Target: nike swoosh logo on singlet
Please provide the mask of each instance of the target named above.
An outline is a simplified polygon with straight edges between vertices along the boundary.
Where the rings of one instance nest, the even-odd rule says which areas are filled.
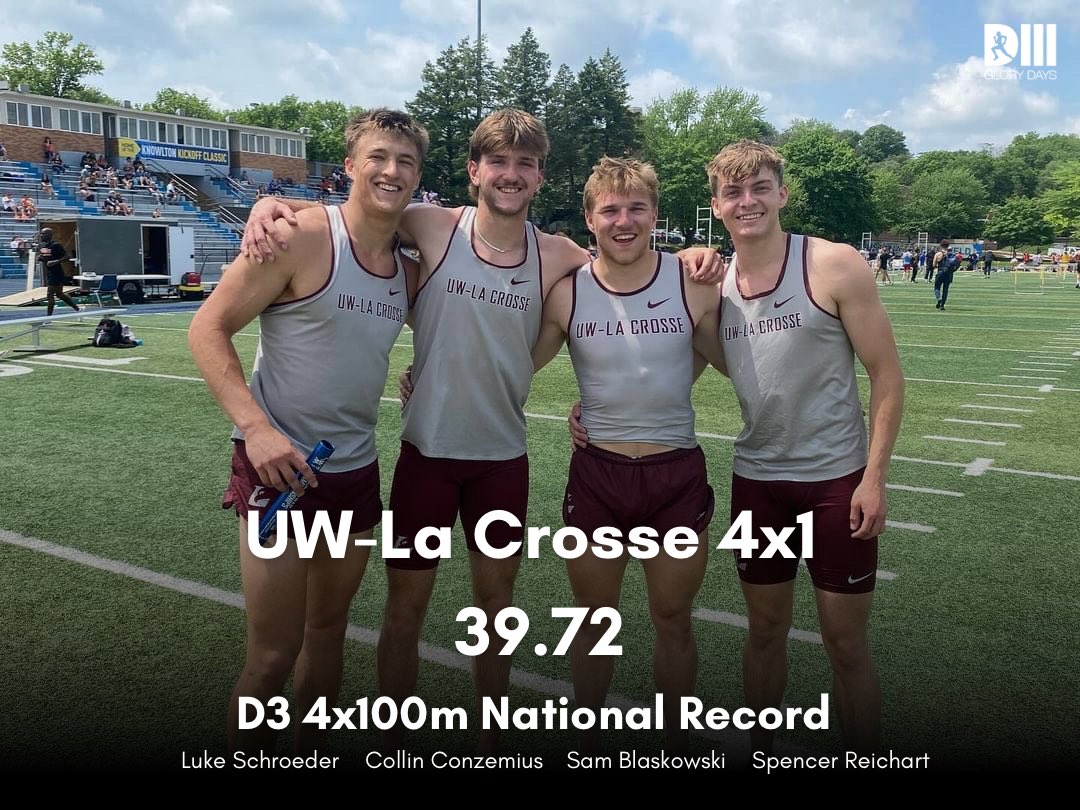
[[[510,282],[512,286],[521,284],[528,283],[529,279],[527,278],[525,279],[512,279]]]
[[[658,302],[650,302],[652,301],[647,302],[647,308],[651,309],[655,308],[665,303],[670,300],[670,297],[662,300]]]
[[[774,302],[774,308],[779,308],[783,306],[795,297],[793,296],[778,302]]]
[[[399,290],[390,290],[389,293],[390,297],[400,293],[401,292],[400,288]]]

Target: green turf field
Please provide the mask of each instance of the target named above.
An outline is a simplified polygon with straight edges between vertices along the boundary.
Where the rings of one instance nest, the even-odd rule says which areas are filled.
[[[130,351],[89,347],[92,324],[57,326],[42,333],[50,352],[0,360],[0,478],[5,496],[0,512],[0,658],[3,670],[1,757],[6,767],[179,768],[181,752],[222,751],[225,704],[242,660],[243,630],[234,518],[218,507],[229,469],[229,426],[202,383],[185,345],[189,314],[124,317],[146,344]],[[908,383],[905,417],[891,473],[890,528],[882,538],[871,639],[883,686],[885,747],[943,764],[983,768],[1072,767],[1080,758],[1077,552],[1080,547],[1080,292],[1055,277],[957,274],[946,312],[935,311],[930,285],[902,283],[879,289],[890,312]],[[548,547],[543,557],[523,561],[516,602],[531,617],[531,632],[515,657],[514,705],[531,706],[569,692],[567,658],[534,655],[534,643],[556,644],[564,623],[550,619],[550,607],[573,604],[562,562]],[[742,704],[739,658],[743,605],[729,552],[713,552],[698,602],[699,693],[707,705],[734,709]],[[531,525],[558,527],[569,449],[564,417],[577,392],[569,361],[563,356],[537,375],[530,400]],[[454,640],[467,638],[454,616],[471,601],[463,544],[442,565],[424,636],[420,693],[430,706],[472,706],[468,660],[454,652]],[[713,544],[725,530],[732,443],[741,423],[728,382],[710,369],[696,386],[695,403],[718,505]],[[651,703],[651,638],[640,566],[631,564],[623,591],[620,659],[612,691],[616,699]],[[380,564],[372,564],[354,605],[340,706],[374,694],[374,639],[380,623],[385,578]],[[786,703],[797,708],[816,705],[831,683],[805,572],[797,593]],[[504,736],[506,751],[542,755],[548,767],[560,767],[576,741],[573,732],[513,731]],[[384,503],[396,458],[400,421],[396,403],[386,402],[379,428]],[[471,751],[475,731],[415,732],[409,742],[418,751]],[[337,731],[332,751],[354,768],[378,744],[376,731]],[[808,751],[834,751],[841,746],[835,715],[829,731],[785,733],[784,744]],[[728,752],[728,768],[737,767],[746,742],[740,734],[718,732],[695,738],[695,749]],[[610,747],[654,751],[662,745],[655,731],[613,733]],[[387,398],[396,396],[396,376],[412,357],[407,331],[393,352]],[[257,323],[235,338],[247,365],[255,354]]]

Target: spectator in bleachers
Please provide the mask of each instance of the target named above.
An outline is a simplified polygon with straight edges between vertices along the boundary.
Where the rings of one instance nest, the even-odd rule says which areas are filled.
[[[9,193],[5,192],[2,198],[0,198],[0,212],[14,214],[16,209],[16,205],[13,198],[11,197]]]
[[[5,160],[7,155],[6,148],[2,142],[0,142],[0,160]]]
[[[240,180],[242,183],[247,184],[250,182],[248,178],[248,175],[246,171],[242,171],[241,175]]]
[[[133,162],[133,167],[135,171],[141,171],[139,170],[145,171],[145,166],[141,159],[137,158]]]
[[[62,174],[66,171],[66,167],[58,151],[50,162],[50,167],[55,174]]]
[[[152,218],[161,218],[162,215],[160,207],[156,207],[158,208],[155,208],[152,214]]]
[[[135,170],[131,157],[126,158],[122,168],[123,173],[129,175],[134,174]]]
[[[29,250],[29,246],[26,240],[17,235],[13,235],[11,240],[10,247],[20,261],[27,261]]]
[[[132,209],[121,196],[118,190],[112,190],[103,201],[101,206],[104,213],[125,216],[132,214]]]
[[[106,171],[105,177],[106,185],[111,188],[115,189],[119,187],[119,178],[115,169],[110,166]]]
[[[256,199],[260,199],[265,196],[267,196],[266,188],[264,184],[260,184],[256,191]]]
[[[77,191],[78,195],[83,202],[96,202],[96,197],[93,191],[86,182],[82,182]]]
[[[43,173],[40,185],[41,192],[47,195],[49,199],[54,199],[56,195],[48,173]]]
[[[106,159],[104,153],[98,155],[96,161],[96,166],[100,171],[104,172],[108,167],[108,163]]]
[[[37,208],[34,202],[29,196],[24,194],[15,213],[15,219],[26,221],[30,221],[36,218],[37,214]]]
[[[166,185],[165,196],[165,201],[168,203],[174,203],[178,201],[179,195],[174,183],[170,180]]]
[[[56,148],[53,143],[50,136],[46,136],[43,140],[42,146],[43,162],[47,163],[51,161],[53,156],[56,152]]]
[[[92,168],[95,164],[96,155],[90,151],[85,152],[80,161],[80,168]]]

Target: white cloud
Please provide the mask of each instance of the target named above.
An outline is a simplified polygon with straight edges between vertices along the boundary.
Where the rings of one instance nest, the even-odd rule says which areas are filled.
[[[1080,28],[1080,5],[1073,0],[989,0],[981,5],[983,17],[979,22],[992,23],[1011,23],[1015,22],[1052,23],[1073,28]]]
[[[173,25],[179,33],[186,34],[193,29],[219,29],[225,26],[231,26],[234,15],[233,9],[226,3],[213,0],[190,0],[192,1],[179,7],[172,18]]]
[[[629,92],[633,103],[643,109],[647,108],[651,103],[659,98],[666,98],[676,91],[690,87],[690,83],[684,78],[664,69],[655,69],[643,74],[629,77]]]
[[[884,30],[892,41],[900,42],[908,28],[915,23],[915,0],[868,0],[858,3],[815,3],[797,4],[784,0],[758,0],[748,3],[737,0],[683,0],[656,4],[663,7],[655,23],[686,42],[696,56],[720,75],[759,81],[766,78],[779,82],[815,80],[865,69],[867,64],[883,58],[881,37],[873,34]],[[634,0],[641,5],[651,5],[645,0]]]
[[[311,8],[314,12],[320,16],[325,17],[337,22],[344,22],[349,16],[347,10],[340,0],[306,0],[306,5]]]
[[[863,111],[857,108],[848,108],[841,117],[841,128],[853,128],[860,131],[879,124],[887,124],[891,126],[896,123],[891,109],[887,109],[880,112],[874,113]]]
[[[988,71],[980,57],[971,56],[964,62],[943,67],[934,74],[934,80],[901,102],[901,119],[906,125],[905,131],[913,150],[921,151],[930,148],[967,148],[977,144],[1007,142],[1016,134],[1030,130],[1047,131],[1061,127],[1058,119],[1059,101],[1051,91],[1054,82],[987,78]]]

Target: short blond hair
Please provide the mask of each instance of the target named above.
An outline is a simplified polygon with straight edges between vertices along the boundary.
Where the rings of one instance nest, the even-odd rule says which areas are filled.
[[[550,149],[550,143],[544,124],[533,115],[524,110],[513,108],[504,108],[490,114],[481,121],[472,134],[469,146],[469,161],[478,163],[485,154],[500,154],[515,149],[534,155],[542,170]],[[470,182],[469,194],[475,199],[479,191],[478,187]]]
[[[784,185],[783,170],[784,160],[777,150],[765,144],[750,140],[742,140],[724,147],[708,164],[707,169],[712,196],[717,196],[720,183],[724,180],[739,182],[756,175],[765,167],[775,174],[779,187]]]
[[[346,153],[349,158],[353,157],[356,146],[364,135],[375,131],[388,133],[400,136],[411,142],[416,148],[421,165],[425,159],[430,140],[426,128],[410,115],[403,112],[386,108],[375,108],[359,114],[350,121],[345,130]]]
[[[631,158],[603,157],[593,168],[584,188],[583,201],[585,211],[590,211],[600,195],[608,193],[619,195],[642,192],[648,195],[653,208],[658,208],[658,180],[655,170],[650,164]]]

